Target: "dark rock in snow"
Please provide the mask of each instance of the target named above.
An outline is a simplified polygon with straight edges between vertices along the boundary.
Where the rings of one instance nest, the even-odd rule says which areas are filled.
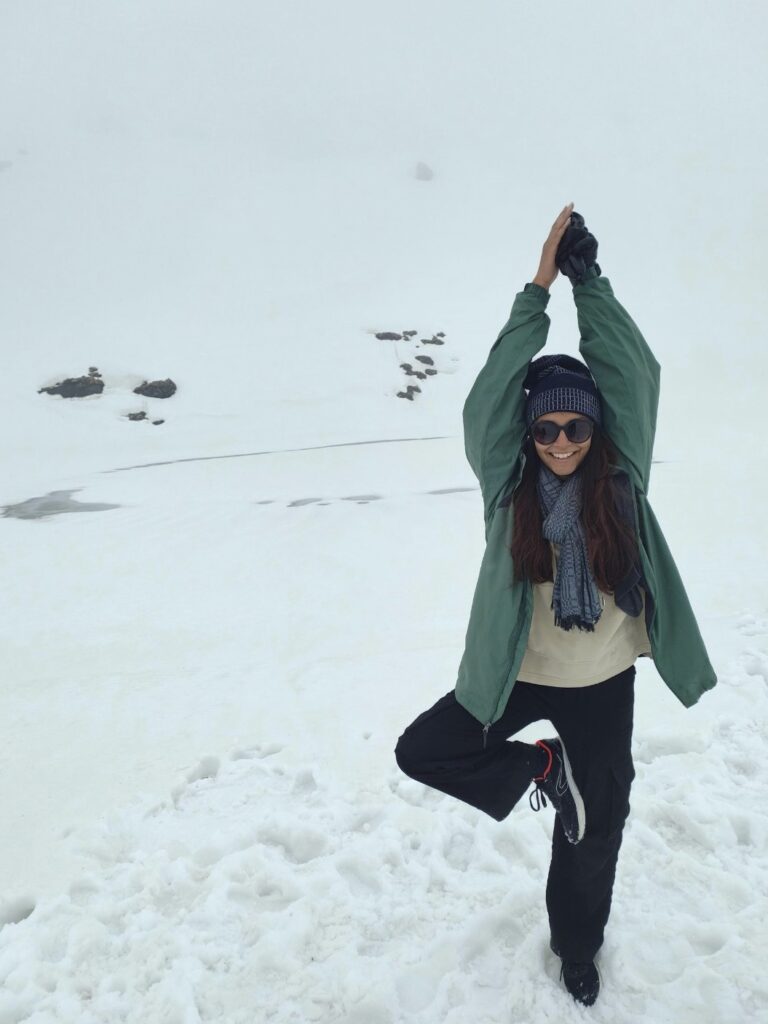
[[[424,355],[416,355],[415,358],[419,361],[430,366],[434,365],[434,361],[431,357]]]
[[[149,382],[145,380],[143,384],[133,389],[134,393],[149,397],[164,399],[170,397],[176,392],[177,388],[176,384],[169,378],[162,380],[157,380]]]
[[[432,335],[434,336],[430,339],[423,338],[419,341],[424,344],[430,344],[441,345],[445,343],[440,339],[443,335]]]
[[[53,395],[59,395],[64,398],[75,397],[83,397],[94,394],[99,394],[103,391],[104,383],[100,376],[91,374],[75,378],[67,378],[52,386],[48,386],[38,389],[38,393],[47,393]]]
[[[402,335],[398,333],[384,331],[386,332],[377,332],[375,335],[376,338],[380,340],[402,340]]]
[[[413,376],[417,376],[418,379],[425,379],[426,375],[421,371],[413,369],[411,363],[404,363],[400,365],[406,375]]]
[[[142,411],[129,413],[127,415],[128,420],[137,421],[143,420],[147,418],[146,412]]]

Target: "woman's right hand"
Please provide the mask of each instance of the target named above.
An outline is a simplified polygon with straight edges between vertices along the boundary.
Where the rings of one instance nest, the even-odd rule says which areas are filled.
[[[555,259],[560,240],[570,223],[570,217],[575,203],[571,202],[565,206],[556,219],[543,246],[539,267],[532,282],[548,290],[556,278],[559,272]]]

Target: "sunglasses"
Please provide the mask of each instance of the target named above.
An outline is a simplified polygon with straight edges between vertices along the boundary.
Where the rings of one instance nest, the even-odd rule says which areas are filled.
[[[536,442],[543,445],[553,444],[557,439],[561,431],[565,431],[567,439],[574,443],[584,443],[592,436],[594,425],[592,420],[587,418],[579,418],[571,420],[562,426],[551,420],[541,420],[534,423],[531,427],[531,435]]]

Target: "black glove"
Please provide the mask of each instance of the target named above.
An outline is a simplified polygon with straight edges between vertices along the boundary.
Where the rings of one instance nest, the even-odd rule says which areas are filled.
[[[558,246],[555,259],[556,264],[560,272],[569,278],[572,285],[580,283],[586,270],[593,265],[596,269],[597,275],[601,276],[601,270],[596,261],[598,245],[597,241],[584,225],[584,217],[574,211],[571,215],[570,223],[563,235]]]

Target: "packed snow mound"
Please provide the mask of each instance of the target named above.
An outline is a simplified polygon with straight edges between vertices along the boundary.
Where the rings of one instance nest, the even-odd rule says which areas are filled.
[[[502,824],[403,775],[394,763],[375,789],[341,784],[334,772],[315,762],[288,766],[279,743],[235,751],[227,761],[208,755],[156,806],[136,804],[75,836],[84,870],[65,896],[39,903],[27,917],[0,929],[0,1023],[103,1024],[321,1021],[325,1024],[393,1024],[405,1022],[581,1021],[583,1012],[557,984],[559,963],[550,952],[544,899],[552,812],[533,815],[524,800]],[[663,726],[646,732],[637,745],[631,815],[625,830],[608,939],[599,957],[605,988],[591,1014],[595,1021],[725,1022],[758,1019],[766,1005],[763,971],[767,817],[760,809],[768,778],[766,762],[753,756],[768,704],[763,673],[753,674],[755,653],[710,696],[723,706],[706,727],[674,734]]]

